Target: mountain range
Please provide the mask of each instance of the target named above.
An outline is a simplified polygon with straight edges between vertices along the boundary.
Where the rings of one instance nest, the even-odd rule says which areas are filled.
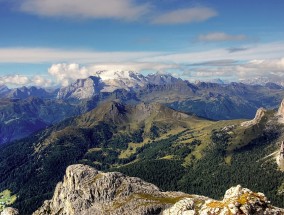
[[[252,118],[255,112],[259,107],[263,107],[271,109],[276,108],[284,96],[284,91],[282,87],[273,83],[268,83],[263,86],[238,83],[223,84],[200,82],[192,83],[172,76],[168,74],[151,74],[144,76],[141,74],[129,71],[121,72],[116,72],[98,71],[96,75],[85,79],[80,79],[66,87],[62,87],[58,89],[46,89],[35,87],[25,87],[10,89],[3,85],[0,88],[0,96],[1,100],[0,107],[1,114],[0,129],[0,143],[8,142],[28,136],[33,133],[70,117],[82,114],[92,109],[101,103],[117,99],[126,104],[137,104],[141,102],[151,103],[156,102],[163,104],[176,110],[197,115],[209,119],[218,120],[248,118]]]
[[[24,214],[29,214],[37,209],[45,199],[50,199],[57,183],[63,178],[66,168],[70,165],[78,163],[94,167],[99,170],[115,170],[131,176],[139,177],[146,181],[154,184],[165,190],[177,190],[185,192],[206,195],[218,199],[223,195],[227,188],[239,184],[265,193],[274,205],[283,207],[284,193],[284,173],[277,168],[276,157],[279,150],[279,141],[284,137],[283,124],[278,122],[283,116],[272,110],[260,111],[252,122],[246,123],[242,120],[213,121],[180,112],[158,103],[142,103],[129,105],[116,101],[101,103],[94,109],[79,116],[67,119],[32,135],[24,139],[0,146],[0,190],[8,189],[17,194],[18,198],[14,205]]]
[[[209,196],[215,199],[220,199],[229,187],[239,184],[264,193],[277,207],[283,207],[284,198],[283,151],[279,150],[284,136],[284,102],[280,103],[284,95],[284,88],[271,82],[264,85],[251,85],[240,83],[231,83],[227,84],[199,82],[193,83],[165,74],[152,74],[145,76],[134,72],[112,73],[101,71],[94,76],[77,80],[68,86],[53,90],[34,87],[25,87],[10,89],[4,86],[0,86],[0,169],[0,192],[5,193],[13,193],[13,206],[17,208],[24,214],[30,214],[38,209],[46,199],[51,199],[56,185],[64,176],[67,167],[74,164],[87,165],[99,171],[114,171],[144,180],[159,186],[161,190],[178,191]]]

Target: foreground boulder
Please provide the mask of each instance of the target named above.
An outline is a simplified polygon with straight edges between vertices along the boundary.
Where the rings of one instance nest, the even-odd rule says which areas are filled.
[[[138,178],[133,177],[129,177],[121,173],[115,172],[104,173],[88,166],[79,164],[70,166],[67,168],[64,180],[57,185],[52,199],[45,202],[33,215],[101,215],[125,215],[123,214],[142,215],[158,214],[167,215],[177,215],[200,214],[200,215],[213,214],[284,214],[284,209],[277,208],[270,205],[270,203],[262,193],[255,193],[239,185],[228,190],[225,195],[223,201],[217,201],[203,196],[191,195],[180,192],[163,192],[157,187]]]
[[[9,207],[5,208],[1,213],[1,215],[19,215],[19,211],[17,209]]]
[[[160,214],[162,210],[169,207],[183,198],[189,197],[191,196],[180,192],[161,192],[159,188],[138,178],[125,176],[124,174],[118,172],[102,173],[88,166],[82,165],[72,165],[67,168],[64,180],[57,185],[52,199],[44,202],[44,204],[33,215],[45,215],[49,214],[66,215],[80,215],[113,214],[117,215],[128,214]]]
[[[249,215],[253,214],[262,215],[268,214],[266,215],[284,215],[284,209],[277,208],[270,205],[270,203],[267,199],[264,194],[260,193],[255,193],[248,189],[239,186],[233,187],[226,191],[223,201],[218,201],[211,199],[207,197],[187,198],[181,200],[175,204],[171,207],[163,211],[163,215],[209,215],[207,214],[213,215],[217,214],[228,215],[238,215],[245,214]]]

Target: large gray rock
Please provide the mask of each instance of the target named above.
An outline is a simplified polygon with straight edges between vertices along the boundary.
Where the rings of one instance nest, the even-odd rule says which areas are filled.
[[[282,141],[280,148],[279,154],[276,156],[276,161],[281,171],[284,171],[284,141]]]
[[[210,214],[215,215],[215,214],[226,215],[238,215],[242,214],[249,215],[253,214],[260,215],[284,215],[284,209],[277,208],[272,206],[263,193],[256,193],[246,188],[243,188],[239,185],[228,190],[227,190],[222,201],[218,201],[211,199],[207,197],[197,196],[190,198],[183,199],[178,202],[171,207],[163,211],[162,215],[206,215]]]
[[[65,215],[83,215],[110,214],[114,215],[133,214],[158,214],[164,209],[172,205],[172,202],[176,202],[182,198],[189,197],[189,195],[178,192],[161,192],[159,188],[138,178],[133,177],[129,177],[117,172],[104,173],[96,170],[88,166],[82,165],[72,165],[67,168],[64,180],[57,185],[52,199],[44,202],[44,204],[32,215],[44,215],[48,214]]]
[[[19,215],[19,211],[17,209],[9,207],[5,208],[1,213],[1,215]]]
[[[157,187],[138,178],[125,176],[124,174],[117,172],[104,173],[87,166],[79,164],[80,165],[73,165],[68,167],[63,182],[58,183],[52,199],[45,202],[33,215],[125,215],[123,214],[142,215],[158,214],[167,215],[191,215],[198,214],[202,215],[213,214],[221,214],[226,215],[233,214],[260,214],[267,215],[271,214],[279,215],[284,214],[284,209],[273,207],[267,199],[262,193],[256,193],[240,186],[233,187],[226,191],[223,201],[217,201],[203,196],[191,195],[180,192],[163,192]]]
[[[241,123],[241,126],[246,127],[248,127],[258,124],[264,116],[266,112],[266,109],[262,108],[259,108],[257,111],[255,116],[254,119]]]

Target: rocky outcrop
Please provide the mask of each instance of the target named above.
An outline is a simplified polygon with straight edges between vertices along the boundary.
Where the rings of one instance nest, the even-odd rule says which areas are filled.
[[[109,214],[113,215],[134,214],[158,214],[164,209],[172,205],[172,202],[176,202],[185,197],[189,197],[189,195],[178,192],[161,192],[159,188],[138,178],[133,177],[129,177],[117,172],[104,173],[96,170],[88,166],[82,165],[72,165],[67,168],[64,180],[57,185],[52,199],[44,202],[44,204],[32,215],[45,215],[49,214],[66,215],[96,215]]]
[[[104,85],[99,77],[96,77],[92,76],[86,79],[78,79],[77,81],[66,87],[62,87],[59,91],[57,95],[58,100],[59,99],[89,99],[100,92],[102,90]]]
[[[278,120],[280,123],[284,123],[284,99],[283,99],[278,109],[277,116],[278,116]]]
[[[277,155],[276,160],[278,165],[280,169],[280,170],[284,171],[284,141],[282,141],[280,148],[279,154]]]
[[[1,213],[1,215],[19,215],[19,211],[17,209],[9,207],[5,208]]]
[[[257,111],[255,116],[254,119],[250,120],[251,121],[246,121],[242,123],[241,122],[241,126],[246,127],[248,127],[258,124],[264,116],[266,112],[266,109],[262,108],[259,108]]]
[[[283,99],[280,105],[277,113],[279,113],[277,114],[283,117],[284,117],[284,99]]]
[[[255,193],[239,185],[228,190],[225,194],[223,201],[217,201],[203,196],[191,195],[179,192],[163,192],[157,187],[138,178],[125,176],[124,174],[116,172],[103,173],[85,165],[73,165],[68,167],[63,181],[58,184],[56,188],[52,199],[45,202],[33,215],[101,215],[105,214],[114,215],[121,215],[125,214],[142,215],[156,214],[169,215],[181,215],[198,214],[202,215],[211,214],[276,214],[284,214],[284,209],[273,207],[267,199],[262,193]]]
[[[198,214],[202,215],[215,214],[231,215],[246,214],[269,214],[278,215],[284,214],[284,209],[277,208],[272,206],[263,193],[255,193],[248,189],[242,187],[239,185],[228,190],[227,190],[222,201],[218,201],[205,197],[197,196],[199,197],[187,198],[183,199],[178,202],[171,207],[163,211],[162,215],[193,215]]]

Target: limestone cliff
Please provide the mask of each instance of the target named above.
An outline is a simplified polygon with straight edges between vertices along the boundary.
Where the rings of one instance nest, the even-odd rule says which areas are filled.
[[[84,215],[109,214],[113,215],[134,214],[159,214],[164,209],[183,198],[190,196],[179,192],[161,192],[159,188],[138,178],[125,176],[121,173],[116,172],[102,173],[88,166],[80,165],[72,165],[67,168],[64,180],[57,185],[52,199],[44,202],[44,204],[32,215],[45,215],[49,214],[66,215]]]
[[[241,122],[241,126],[246,127],[252,126],[258,124],[264,116],[266,112],[267,111],[263,108],[259,108],[257,111],[255,116],[254,119],[250,120],[251,121],[246,121],[242,123]]]
[[[284,99],[283,99],[279,107],[278,111],[278,115],[282,115],[280,116],[284,117]]]
[[[277,120],[281,123],[284,123],[284,99],[283,99],[278,109],[277,115],[279,118],[278,119],[280,120]]]
[[[33,215],[101,215],[121,215],[125,214],[140,215],[160,214],[165,215],[181,215],[198,214],[202,215],[211,214],[277,214],[284,214],[284,210],[271,206],[270,203],[262,193],[255,193],[238,185],[228,190],[225,195],[223,201],[217,201],[203,196],[191,195],[179,192],[163,192],[157,187],[138,178],[125,176],[126,175],[116,172],[103,173],[85,165],[72,165],[67,168],[63,182],[58,183],[52,199],[45,202]]]
[[[284,141],[282,141],[280,148],[279,154],[277,155],[276,160],[278,165],[280,169],[280,170],[284,171]]]

